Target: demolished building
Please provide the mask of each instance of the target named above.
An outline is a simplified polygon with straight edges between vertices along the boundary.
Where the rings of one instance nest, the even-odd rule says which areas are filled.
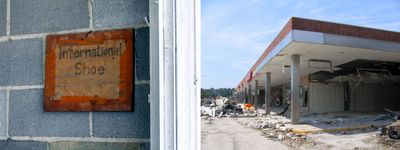
[[[400,111],[400,33],[396,32],[357,26],[293,17],[288,22],[259,58],[240,82],[236,88],[236,97],[239,102],[252,103],[256,108],[265,105],[267,115],[273,104],[279,105],[290,104],[291,118],[292,124],[299,124],[300,112],[340,112],[344,111],[357,112],[380,112],[387,108]]]

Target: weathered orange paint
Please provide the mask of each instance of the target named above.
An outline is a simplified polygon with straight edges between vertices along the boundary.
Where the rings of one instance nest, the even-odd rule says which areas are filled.
[[[85,33],[68,34],[58,35],[50,35],[46,37],[46,60],[44,100],[44,110],[47,111],[132,111],[133,106],[132,105],[133,81],[132,76],[134,63],[133,59],[134,35],[134,30],[130,29],[122,29],[124,30],[101,31]],[[120,56],[119,95],[118,99],[107,99],[102,97],[92,96],[61,96],[61,99],[57,100],[51,100],[55,97],[56,59],[56,45],[62,45],[81,46],[99,44],[106,40],[118,40],[121,39],[125,40],[126,49],[124,53]]]

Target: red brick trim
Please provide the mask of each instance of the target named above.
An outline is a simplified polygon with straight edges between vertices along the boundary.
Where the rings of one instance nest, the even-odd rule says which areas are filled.
[[[257,60],[251,68],[246,74],[246,75],[253,71],[255,71],[256,68],[266,57],[283,39],[292,29],[300,30],[317,32],[326,33],[340,35],[357,37],[371,39],[381,40],[395,42],[400,42],[400,32],[389,31],[358,26],[348,25],[336,23],[307,19],[292,17],[288,22],[263,53]],[[239,85],[246,82],[246,76],[245,76],[236,88],[240,89]]]
[[[248,72],[247,72],[245,77],[242,79],[240,83],[247,83],[246,82],[246,77],[249,73],[255,70],[256,68],[270,52],[275,48],[292,29],[292,20],[291,18],[288,22],[280,32],[271,43],[263,53],[257,60],[255,63]],[[237,87],[238,90],[240,84],[239,84]]]
[[[302,30],[309,31],[325,33],[340,35],[357,37],[364,38],[372,39],[389,41],[396,42],[400,42],[400,33],[398,32],[389,31],[383,30],[357,26],[334,23],[322,21],[313,20],[298,18],[292,18],[292,29]]]

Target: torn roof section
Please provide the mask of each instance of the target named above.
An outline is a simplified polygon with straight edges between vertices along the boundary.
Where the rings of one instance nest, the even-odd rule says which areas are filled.
[[[243,87],[247,87],[249,83],[255,80],[259,80],[260,85],[264,85],[263,80],[263,74],[266,72],[271,72],[271,77],[272,85],[275,86],[289,81],[290,77],[290,56],[294,54],[300,55],[301,70],[300,75],[303,76],[320,71],[324,71],[324,67],[312,67],[313,62],[324,61],[329,62],[333,68],[342,64],[359,59],[383,61],[396,62],[400,62],[400,33],[396,32],[357,26],[307,19],[293,17],[288,22],[255,63],[250,69],[246,75],[236,87],[237,91],[241,90]]]

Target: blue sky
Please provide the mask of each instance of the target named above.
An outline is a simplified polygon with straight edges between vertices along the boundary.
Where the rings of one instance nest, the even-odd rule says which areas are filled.
[[[202,0],[202,46],[202,88],[216,88],[227,87],[231,88],[235,87],[266,48],[292,16],[356,25],[395,31],[400,32],[400,0],[361,0],[357,1],[353,0],[324,0],[290,1],[278,0],[274,1],[270,0]]]

